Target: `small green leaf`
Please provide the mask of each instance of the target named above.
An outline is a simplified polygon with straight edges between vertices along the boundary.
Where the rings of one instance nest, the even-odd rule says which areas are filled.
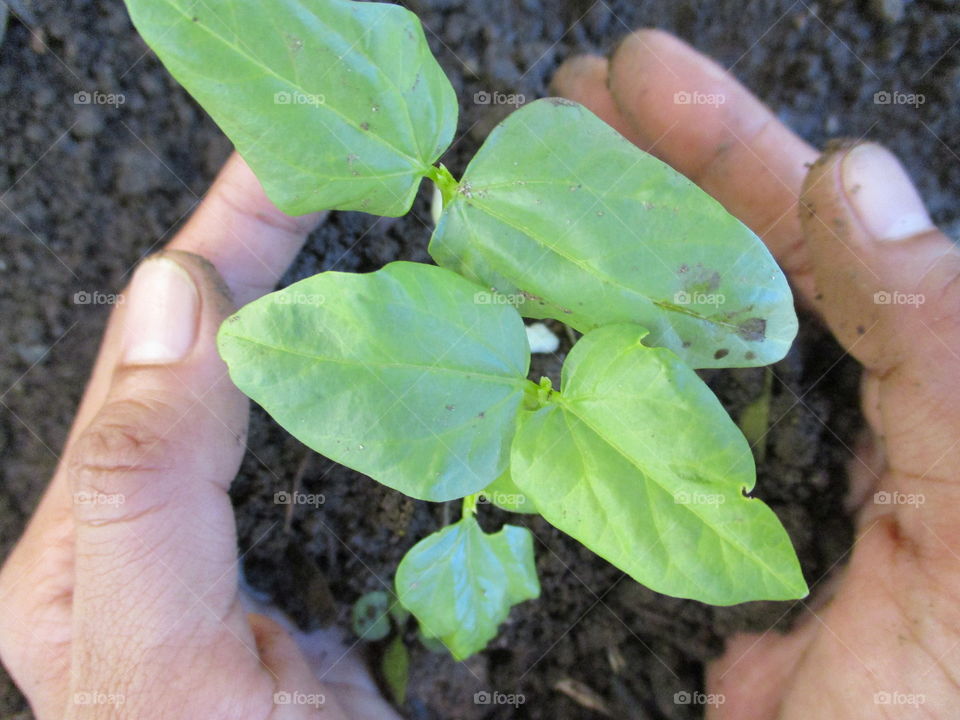
[[[641,151],[583,107],[562,99],[537,100],[509,116],[490,136],[469,165],[452,202],[447,203],[429,247],[434,260],[500,292],[528,317],[555,318],[583,332],[608,324],[631,322],[650,328],[650,344],[671,348],[691,367],[761,366],[782,358],[798,330],[792,294],[782,271],[759,239],[704,191],[656,158]]]
[[[512,448],[511,475],[521,491],[531,496],[542,517],[650,588],[666,594],[721,605],[761,599],[780,600],[805,596],[807,589],[787,533],[768,506],[744,495],[755,483],[753,458],[745,439],[705,384],[668,349],[645,347],[641,341],[647,331],[634,325],[613,325],[590,332],[573,347],[563,368],[562,394],[553,394],[542,409],[522,411]]]
[[[397,600],[394,600],[390,606],[389,611],[398,629],[402,630],[410,615],[409,611]]]
[[[418,630],[417,637],[423,647],[431,653],[442,654],[448,654],[448,649],[441,640],[425,635],[421,626]]]
[[[389,603],[389,596],[384,591],[373,591],[361,596],[354,604],[352,608],[352,623],[353,631],[360,639],[371,642],[381,640],[390,633],[390,624],[388,607]]]
[[[409,676],[409,655],[402,636],[398,634],[389,644],[383,656],[381,668],[395,704],[402,705],[405,701]]]
[[[513,605],[539,596],[540,589],[536,571],[531,533],[525,528],[507,525],[493,535],[484,534],[473,516],[467,516],[458,522],[434,533],[418,543],[407,553],[397,569],[396,586],[399,599],[417,618],[426,637],[440,639],[456,659],[461,660],[483,649],[496,634],[499,626],[507,617]]]
[[[231,0],[212,2],[189,0],[126,0],[135,27],[173,75],[213,117],[253,169],[271,199],[282,210],[293,215],[324,209],[356,210],[390,216],[400,216],[409,210],[421,180],[451,141],[457,124],[457,101],[452,87],[431,53],[418,18],[408,10],[393,4],[339,0]]]
[[[247,305],[222,325],[217,343],[235,384],[270,413],[285,428],[312,449],[412,497],[432,501],[449,501],[481,490],[505,471],[517,412],[525,391],[529,354],[523,321],[512,307],[474,302],[479,287],[447,270],[426,264],[397,262],[371,274],[321,273]]]
[[[767,446],[765,440],[769,427],[769,420],[772,392],[772,384],[773,374],[770,368],[765,368],[764,373],[764,383],[763,388],[759,396],[743,409],[739,417],[738,424],[751,447],[754,451],[757,459],[761,462],[765,459]]]
[[[522,492],[515,484],[508,471],[482,491],[483,499],[506,511],[527,514],[536,514],[537,510],[534,506],[532,499]]]

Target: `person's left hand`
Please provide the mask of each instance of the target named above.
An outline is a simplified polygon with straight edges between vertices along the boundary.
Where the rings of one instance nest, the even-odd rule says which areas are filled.
[[[240,600],[235,522],[228,492],[244,453],[249,405],[232,383],[214,345],[218,326],[236,307],[272,290],[320,216],[288,217],[273,207],[244,161],[232,156],[199,209],[165,251],[142,262],[110,319],[100,354],[56,473],[27,530],[0,574],[0,658],[29,700],[38,720],[89,717],[248,719],[315,717],[322,703],[325,718],[396,717],[357,662],[341,663],[320,681],[292,637],[271,619],[246,612]]]

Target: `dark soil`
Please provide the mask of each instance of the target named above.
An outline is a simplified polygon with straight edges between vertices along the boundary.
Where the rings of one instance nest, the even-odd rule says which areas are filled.
[[[137,260],[168,238],[194,206],[231,147],[134,34],[121,3],[101,0],[10,0],[10,19],[0,51],[0,308],[3,353],[0,357],[0,557],[19,534],[53,468],[93,359],[108,306],[76,303],[75,292],[116,293]],[[836,136],[869,136],[900,153],[938,221],[956,230],[960,139],[960,3],[950,0],[804,3],[785,0],[411,0],[462,100],[461,137],[444,161],[457,174],[507,108],[473,103],[479,90],[542,96],[557,64],[576,51],[607,51],[630,27],[650,25],[670,29],[719,59],[772,104],[783,119],[816,145]],[[554,687],[564,679],[583,682],[602,697],[616,718],[695,718],[703,709],[673,702],[676,691],[701,689],[703,662],[720,651],[724,637],[739,629],[788,624],[798,609],[788,604],[758,603],[720,610],[651,593],[541,521],[484,509],[484,524],[526,523],[536,535],[542,598],[517,608],[490,649],[461,665],[422,648],[408,628],[412,660],[409,698],[403,710],[410,718],[600,718]],[[305,627],[331,621],[348,627],[350,604],[363,593],[390,583],[394,567],[410,545],[442,524],[447,507],[411,501],[309,452],[256,409],[249,440],[251,450],[233,491],[248,581],[269,592]],[[760,465],[757,494],[773,506],[790,531],[810,583],[816,583],[848,551],[852,529],[841,508],[845,484],[844,463],[860,421],[854,403],[858,371],[825,334],[808,322],[792,354],[777,366],[766,461]],[[429,215],[425,192],[409,217],[397,221],[337,213],[313,238],[287,279],[329,269],[369,271],[395,259],[426,261]],[[764,369],[709,373],[708,380],[734,415],[761,392]],[[297,510],[288,522],[272,496],[298,479],[304,492],[324,493],[327,502],[320,511]],[[5,677],[0,675],[0,713],[11,718],[24,710],[23,700]],[[523,693],[521,708],[474,704],[474,692]],[[76,104],[74,95],[83,92],[122,93],[126,101],[117,107]],[[874,92],[923,93],[925,102],[918,106],[874,104]],[[560,357],[547,359],[538,371],[556,375]]]

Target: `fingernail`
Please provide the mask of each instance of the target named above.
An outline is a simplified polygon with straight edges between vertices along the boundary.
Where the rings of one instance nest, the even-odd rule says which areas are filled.
[[[199,308],[199,294],[191,275],[179,264],[168,258],[160,256],[144,261],[134,274],[126,300],[127,305],[124,332],[124,362],[128,364],[151,365],[176,363],[185,358],[193,347],[196,338]]]
[[[560,97],[564,97],[574,92],[581,83],[593,80],[606,84],[606,61],[596,56],[590,55],[579,55],[567,59],[560,67],[550,82],[549,87],[550,94]]]
[[[841,163],[842,179],[845,191],[865,227],[876,240],[893,241],[906,238],[931,229],[933,224],[917,191],[908,175],[896,157],[882,146],[872,143],[863,143],[851,149]]]

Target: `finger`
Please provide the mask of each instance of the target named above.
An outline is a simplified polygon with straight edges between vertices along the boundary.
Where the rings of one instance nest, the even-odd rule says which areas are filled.
[[[72,581],[72,537],[63,532],[59,535],[47,534],[45,545],[18,543],[7,559],[0,575],[0,659],[14,681],[28,699],[37,718],[60,717],[68,694],[63,680],[68,676],[69,658]]]
[[[632,130],[628,137],[698,183],[762,238],[805,300],[812,299],[812,275],[797,215],[797,203],[807,165],[815,161],[817,153],[776,119],[772,112],[722,68],[675,37],[658,30],[641,30],[627,37],[613,53],[608,72],[609,98],[588,106],[614,126],[625,121]],[[582,90],[590,76],[569,74],[560,90],[565,94],[596,97],[598,90]],[[622,120],[611,114],[611,101]]]
[[[239,155],[234,153],[227,162],[196,212],[168,247],[203,256],[212,262],[239,304],[248,302],[271,290],[297,254],[307,236],[323,218],[322,212],[295,218],[280,212],[266,196],[259,182]],[[95,366],[67,441],[68,448],[99,411],[111,386],[114,368],[118,364],[127,310],[124,304],[118,304],[112,312]],[[72,521],[71,490],[63,479],[63,473],[58,473],[34,516],[21,544],[43,551],[51,538],[65,533],[63,525]]]
[[[960,409],[957,405],[960,388],[960,255],[953,243],[934,227],[914,186],[896,158],[877,144],[868,143],[830,149],[811,170],[803,191],[803,225],[810,244],[821,311],[839,341],[866,367],[865,398],[868,421],[883,439],[888,467],[883,491],[925,496],[919,513],[916,503],[901,506],[894,502],[883,511],[894,511],[907,531],[926,536],[925,527],[935,528],[940,538],[955,537],[957,479],[960,466]]]
[[[276,689],[272,698],[274,709],[273,717],[289,720],[316,718],[322,711],[322,716],[331,720],[347,720],[350,716],[345,713],[335,693],[319,685],[296,644],[287,632],[275,622],[262,615],[252,613],[248,618],[263,663],[273,675]]]
[[[735,635],[726,641],[723,655],[707,664],[705,683],[709,693],[724,698],[723,702],[707,706],[706,720],[738,720],[742,718],[765,720],[778,717],[779,705],[795,674],[795,669],[803,651],[810,643],[815,627],[808,623],[796,629],[787,636],[774,631],[762,635],[748,634]],[[751,688],[750,692],[743,692],[744,687]]]
[[[273,290],[275,286],[301,248],[306,237],[319,223],[324,214],[316,213],[295,217],[284,214],[268,199],[260,183],[244,160],[235,152],[228,160],[203,202],[169,247],[201,255],[213,263],[231,291],[238,305],[243,305]]]
[[[589,55],[581,55],[570,58],[561,65],[551,81],[551,94],[562,96],[579,103],[585,106],[624,136],[645,150],[650,150],[645,144],[645,139],[638,135],[617,108],[607,85],[609,64],[606,58]]]
[[[200,255],[212,263],[226,284],[239,307],[272,290],[301,248],[307,236],[321,222],[322,212],[294,218],[285,215],[268,199],[258,180],[242,158],[235,152],[228,160],[195,213],[167,247]],[[75,422],[73,436],[86,425],[101,406],[109,386],[113,368],[118,361],[121,331],[125,310],[122,305],[116,308],[106,332],[97,364]]]
[[[325,712],[333,712],[336,707],[349,718],[377,718],[381,720],[400,720],[398,716],[384,699],[363,662],[354,643],[348,649],[337,630],[329,628],[306,633],[299,630],[274,606],[268,606],[241,592],[242,603],[248,610],[251,623],[265,663],[281,678],[287,677],[287,682],[278,684],[289,691],[293,688],[319,688],[326,698]]]
[[[233,513],[227,490],[239,467],[244,447],[247,414],[246,401],[230,382],[215,346],[216,329],[233,308],[214,269],[199,256],[171,251],[145,261],[135,273],[127,297],[118,364],[102,408],[70,448],[64,463],[74,499],[75,548],[73,649],[75,661],[93,673],[128,667],[135,673],[162,666],[159,656],[175,647],[186,656],[222,641],[253,647],[253,639],[237,601],[236,543]]]

